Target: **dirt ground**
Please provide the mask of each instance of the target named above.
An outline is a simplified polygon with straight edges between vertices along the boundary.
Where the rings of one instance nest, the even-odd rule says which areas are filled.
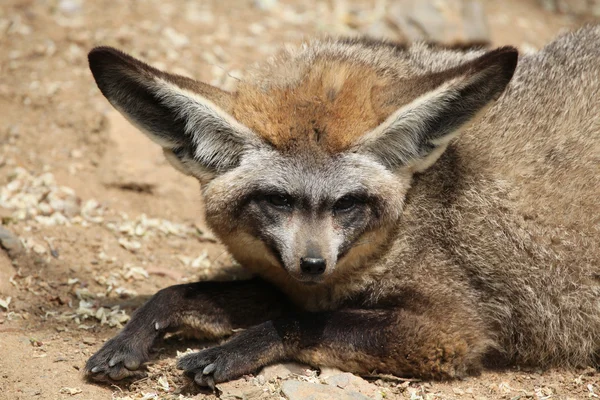
[[[384,15],[386,3],[330,1],[173,0],[116,1],[108,0],[2,0],[0,7],[0,209],[1,225],[22,240],[24,250],[0,251],[0,399],[134,399],[215,397],[186,384],[174,367],[176,351],[203,347],[202,343],[181,341],[174,337],[159,345],[158,353],[144,380],[117,386],[101,386],[83,381],[81,371],[86,359],[120,328],[134,309],[158,289],[180,282],[223,277],[230,279],[242,277],[243,272],[232,266],[232,259],[204,228],[198,183],[173,171],[165,162],[159,149],[122,119],[99,93],[87,68],[86,53],[96,44],[117,46],[160,67],[230,89],[241,76],[245,66],[271,55],[282,43],[297,43],[309,35],[327,33],[352,33]],[[385,378],[373,381],[379,391],[376,398],[445,399],[571,399],[597,398],[600,394],[600,375],[592,370],[570,371],[527,371],[516,367],[505,371],[490,371],[463,381],[444,383],[412,382]],[[541,47],[561,30],[582,24],[577,18],[546,12],[534,0],[485,1],[493,45],[512,44],[528,51]],[[278,378],[270,382],[247,378],[248,384],[258,387],[260,394],[241,394],[238,398],[282,398]],[[293,379],[319,381],[315,371],[305,371]]]

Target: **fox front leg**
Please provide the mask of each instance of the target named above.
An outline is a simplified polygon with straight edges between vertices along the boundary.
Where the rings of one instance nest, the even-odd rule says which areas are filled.
[[[140,375],[139,368],[147,360],[153,343],[167,332],[191,328],[198,334],[212,338],[222,337],[231,334],[234,329],[247,328],[278,316],[286,305],[284,297],[273,287],[262,280],[255,280],[228,282],[201,282],[171,286],[158,292],[133,314],[131,319],[120,333],[109,341],[87,361],[85,368],[86,375],[95,380],[118,380],[132,376]]]
[[[439,379],[458,377],[478,368],[480,359],[490,343],[481,332],[478,323],[467,318],[453,321],[444,316],[437,318],[404,310],[342,310],[332,312],[299,314],[266,322],[238,334],[222,345],[185,356],[179,360],[178,367],[201,386],[209,386],[257,371],[260,367],[280,361],[295,360],[319,367],[329,366],[364,375],[374,371],[404,376]]]

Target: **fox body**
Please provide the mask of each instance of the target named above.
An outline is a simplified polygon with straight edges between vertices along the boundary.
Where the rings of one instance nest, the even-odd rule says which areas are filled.
[[[117,50],[101,46],[89,53],[90,68],[101,91],[119,111],[164,149],[167,159],[179,170],[200,180],[208,223],[236,259],[257,276],[254,280],[224,283],[204,282],[173,286],[160,291],[135,313],[126,328],[89,359],[85,369],[91,377],[118,379],[137,374],[154,341],[166,332],[190,328],[210,338],[228,337],[236,329],[245,328],[223,344],[179,359],[178,366],[202,386],[248,374],[271,362],[294,360],[366,374],[373,371],[440,380],[478,371],[485,362],[580,366],[597,364],[600,350],[600,127],[597,111],[600,107],[600,27],[588,27],[561,36],[538,53],[519,56],[514,48],[467,52],[436,49],[418,44],[408,47],[365,39],[321,40],[284,52],[250,73],[233,94],[193,80],[159,71]]]

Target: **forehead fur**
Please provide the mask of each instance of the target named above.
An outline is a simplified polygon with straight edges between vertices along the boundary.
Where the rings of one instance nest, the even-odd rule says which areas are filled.
[[[267,63],[256,69],[247,81],[240,83],[232,109],[233,116],[279,150],[297,150],[304,147],[314,151],[323,150],[331,155],[348,149],[363,135],[380,124],[399,107],[408,103],[423,93],[427,86],[426,74],[442,70],[470,58],[467,54],[449,56],[446,52],[432,52],[426,47],[417,45],[408,49],[395,44],[358,39],[313,41],[296,49],[287,49]]]
[[[308,146],[334,153],[347,149],[363,134],[381,123],[390,112],[380,94],[392,81],[398,72],[390,67],[394,64],[390,53],[394,51],[392,46],[385,51],[369,49],[356,43],[317,42],[294,51],[285,51],[260,70],[255,71],[254,78],[239,87],[233,111],[234,117],[260,135],[275,147],[282,150]]]
[[[265,90],[259,87],[247,87],[239,93],[234,113],[235,117],[277,148],[282,149],[294,148],[298,146],[315,145],[331,153],[345,150],[361,135],[381,123],[385,117],[382,113],[381,104],[377,104],[372,92],[385,87],[386,79],[378,76],[365,67],[359,68],[351,67],[340,62],[331,62],[321,61],[310,70],[297,85],[283,88],[275,87]]]

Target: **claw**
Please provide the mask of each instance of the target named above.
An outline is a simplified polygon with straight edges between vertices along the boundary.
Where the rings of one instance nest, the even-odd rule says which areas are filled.
[[[215,384],[214,377],[211,375],[209,375],[204,378],[206,378],[205,380],[208,386],[209,387],[214,391],[216,386]]]
[[[214,379],[215,378],[210,375],[204,375],[196,374],[194,378],[194,380],[198,386],[211,388],[211,390],[215,391],[215,383]]]
[[[204,368],[203,373],[204,375],[208,375],[212,373],[216,369],[216,365],[213,363],[211,363]]]
[[[99,366],[95,366],[97,367],[93,367],[91,370],[91,373],[95,373],[94,374],[99,372],[101,371],[101,367]]]

